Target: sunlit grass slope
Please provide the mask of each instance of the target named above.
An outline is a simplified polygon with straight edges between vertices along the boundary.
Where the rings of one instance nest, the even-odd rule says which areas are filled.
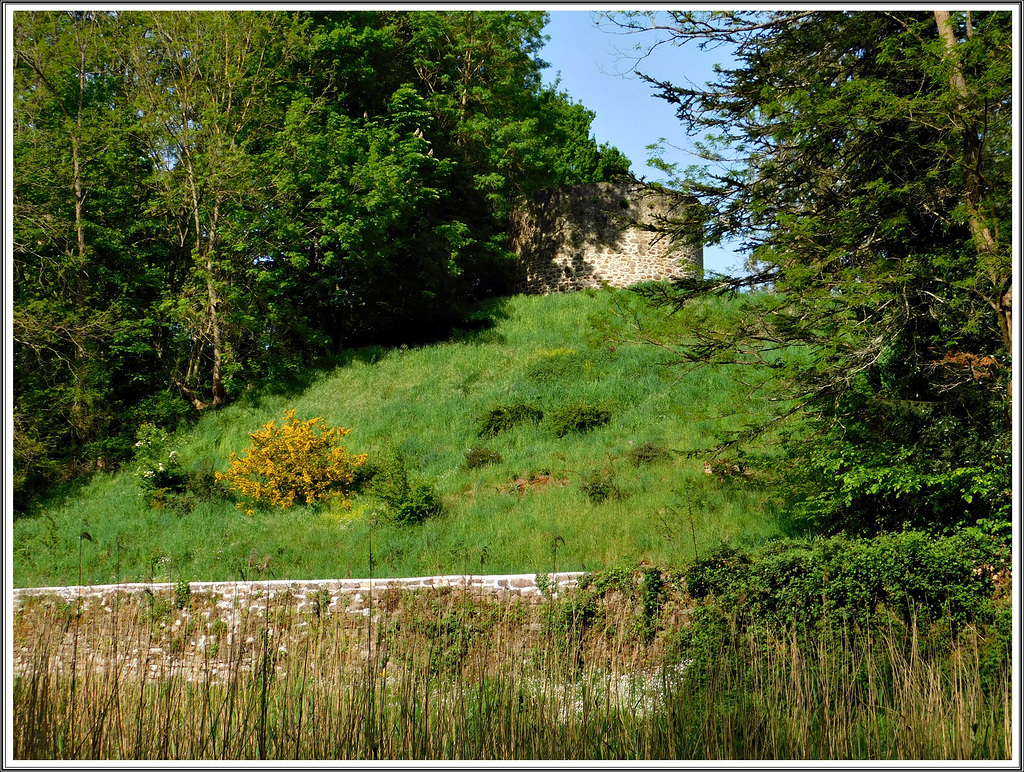
[[[665,365],[666,353],[656,346],[611,342],[595,332],[590,320],[604,318],[632,299],[628,292],[606,291],[497,300],[484,311],[492,326],[428,347],[355,350],[343,365],[317,375],[303,387],[255,392],[178,433],[174,446],[185,467],[208,459],[224,471],[229,453],[245,451],[250,433],[294,409],[299,420],[322,416],[328,424],[351,428],[345,444],[353,452],[400,451],[411,469],[432,482],[444,500],[445,514],[415,525],[393,525],[383,515],[383,503],[367,493],[357,496],[350,511],[334,503],[288,509],[257,508],[251,517],[224,499],[201,500],[189,513],[153,508],[130,464],[117,474],[99,474],[71,500],[14,523],[14,577],[16,586],[160,580],[171,581],[368,576],[384,577],[454,573],[509,573],[595,569],[644,561],[678,566],[724,542],[755,544],[780,533],[758,474],[731,479],[704,473],[703,460],[684,453],[707,446],[717,431],[738,425],[736,409],[755,414],[761,409],[729,373],[706,368],[685,375]],[[545,421],[524,424],[486,439],[478,436],[479,417],[491,408],[518,402],[530,402],[545,412]],[[612,418],[603,426],[558,437],[548,419],[553,411],[582,401],[605,408]],[[475,446],[500,455],[501,462],[466,469],[466,453]],[[648,464],[637,464],[631,451],[647,442],[672,451]],[[587,494],[596,479],[604,484],[605,498]],[[544,486],[513,484],[549,474]]]

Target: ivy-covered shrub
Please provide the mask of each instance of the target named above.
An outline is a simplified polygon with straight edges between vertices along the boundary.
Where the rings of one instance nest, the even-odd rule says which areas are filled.
[[[581,401],[564,406],[550,413],[548,420],[552,431],[559,437],[563,437],[571,432],[586,432],[610,422],[612,416],[611,411],[604,407]]]
[[[783,625],[798,623],[808,627],[824,622],[865,624],[881,605],[906,619],[945,620],[958,627],[990,614],[995,577],[1008,574],[1009,553],[998,541],[974,528],[944,538],[915,531],[869,538],[834,537],[822,539],[772,541],[754,551],[724,545],[711,554],[694,562],[685,573],[688,592],[697,598],[710,599],[746,619]]]
[[[216,474],[216,479],[224,481],[232,491],[252,502],[264,502],[287,509],[297,502],[306,504],[329,498],[337,498],[350,507],[349,497],[352,492],[356,470],[365,463],[366,455],[351,455],[339,442],[351,431],[340,427],[327,428],[325,420],[319,417],[304,421],[295,418],[295,410],[285,410],[285,423],[278,427],[273,419],[262,430],[249,434],[253,442],[243,458],[232,452],[228,472]]]
[[[537,423],[543,419],[544,415],[543,411],[533,403],[517,402],[507,405],[499,405],[492,408],[481,415],[478,420],[478,436],[483,437],[492,437],[502,432],[524,423]]]
[[[880,676],[894,678],[885,652],[910,652],[928,662],[945,662],[952,668],[965,650],[975,651],[981,675],[980,688],[999,694],[1011,664],[1012,618],[1009,550],[996,539],[974,528],[946,537],[912,531],[870,538],[845,537],[772,541],[755,550],[724,546],[695,562],[684,573],[685,590],[699,601],[679,635],[680,656],[690,661],[686,676],[694,684],[732,685],[740,695],[747,687],[744,674],[764,661],[762,653],[783,639],[811,661],[845,662],[856,649],[859,663],[879,653]],[[859,690],[863,684],[854,668],[852,685]]]

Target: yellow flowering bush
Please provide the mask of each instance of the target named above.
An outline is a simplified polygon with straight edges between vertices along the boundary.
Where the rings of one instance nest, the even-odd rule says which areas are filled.
[[[232,490],[253,502],[265,501],[287,509],[295,503],[310,503],[333,497],[340,498],[345,506],[351,506],[349,499],[356,472],[366,461],[366,455],[351,455],[339,442],[351,431],[340,427],[328,428],[323,418],[319,417],[304,421],[296,419],[294,410],[285,410],[285,420],[279,428],[273,419],[259,431],[250,434],[252,444],[244,458],[231,453],[229,471],[217,474],[217,479],[225,481]]]

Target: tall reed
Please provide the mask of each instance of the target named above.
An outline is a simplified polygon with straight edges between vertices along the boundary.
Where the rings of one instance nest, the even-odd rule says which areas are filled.
[[[178,616],[158,597],[147,603],[121,597],[105,609],[39,601],[19,612],[15,627],[14,756],[20,759],[475,759],[1002,759],[1011,755],[1010,676],[983,680],[980,641],[969,634],[942,656],[926,647],[915,629],[836,630],[814,638],[795,630],[763,630],[754,635],[723,635],[691,663],[674,661],[636,632],[631,614],[610,604],[598,610],[601,626],[586,618],[568,597],[538,605],[491,601],[460,592],[382,594],[371,620],[345,612],[312,614],[296,611],[287,598],[236,612],[220,626],[198,597]]]

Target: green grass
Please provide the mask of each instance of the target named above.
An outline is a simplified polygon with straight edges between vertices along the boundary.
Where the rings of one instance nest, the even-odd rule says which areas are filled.
[[[738,407],[756,417],[767,406],[751,401],[728,372],[706,368],[683,376],[678,369],[662,366],[667,354],[656,346],[610,343],[594,332],[590,319],[607,317],[630,296],[620,291],[502,299],[486,309],[495,322],[492,328],[421,348],[369,349],[353,352],[347,363],[312,377],[303,388],[255,391],[225,408],[207,414],[173,441],[185,466],[208,458],[223,472],[230,452],[244,452],[251,433],[292,408],[300,420],[322,416],[328,424],[352,429],[345,443],[352,452],[401,451],[413,471],[433,482],[444,501],[445,515],[417,525],[395,526],[382,517],[382,501],[361,493],[350,512],[334,503],[288,509],[257,508],[252,518],[224,499],[201,500],[190,513],[153,509],[130,464],[115,474],[101,473],[63,502],[14,522],[14,585],[43,586],[121,581],[366,576],[371,539],[374,576],[405,576],[441,573],[531,573],[544,570],[590,570],[645,561],[678,566],[726,541],[754,545],[781,534],[761,477],[726,479],[704,474],[702,459],[684,455],[709,444],[716,432],[737,427],[744,417],[726,417]],[[494,407],[519,402],[536,404],[546,415],[539,423],[526,422],[487,438],[477,436],[481,416]],[[609,409],[609,423],[557,437],[548,415],[577,402]],[[582,486],[596,469],[610,476],[620,494],[594,504]],[[670,457],[639,467],[630,462],[630,450],[646,441],[671,449]],[[466,470],[465,452],[482,446],[501,455],[501,462]],[[544,473],[555,481],[545,487],[515,492],[513,482]]]

